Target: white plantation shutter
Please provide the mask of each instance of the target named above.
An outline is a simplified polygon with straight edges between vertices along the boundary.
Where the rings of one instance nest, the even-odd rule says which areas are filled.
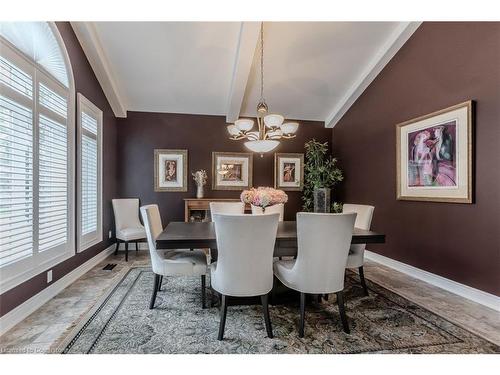
[[[79,165],[79,191],[78,198],[79,202],[78,206],[79,210],[78,239],[78,251],[82,251],[95,244],[102,241],[102,227],[101,192],[102,188],[101,165],[101,158],[102,112],[98,108],[82,95],[78,93],[78,113]]]
[[[67,130],[65,125],[40,115],[39,118],[39,251],[44,251],[57,246],[66,244],[68,240],[68,167]]]
[[[58,69],[58,78],[47,73],[49,60],[40,58],[39,44],[35,36],[31,41],[26,30],[16,34],[16,28],[23,24],[9,23],[7,28],[0,21],[0,294],[74,254],[73,203],[74,123],[71,115],[73,111],[71,103],[72,90],[68,89],[68,79],[63,83],[63,74],[69,76],[65,70]],[[31,44],[29,49],[23,44],[24,49],[11,44],[20,35]],[[25,50],[31,51],[39,60],[33,59]],[[11,32],[9,40],[4,33],[7,29]],[[53,30],[52,26],[41,26],[46,30]],[[34,31],[37,23],[30,23]]]
[[[32,99],[33,95],[33,80],[32,76],[26,73],[11,63],[4,57],[0,56],[0,81],[8,87],[16,91],[21,94],[25,95],[27,98]]]

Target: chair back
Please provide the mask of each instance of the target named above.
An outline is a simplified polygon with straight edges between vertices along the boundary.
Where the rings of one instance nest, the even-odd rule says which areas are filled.
[[[357,214],[355,223],[355,227],[366,230],[370,230],[371,224],[372,219],[374,211],[374,206],[367,205],[351,204],[343,204],[343,213],[355,213]]]
[[[220,293],[230,296],[256,296],[268,294],[273,285],[273,255],[277,231],[279,215],[275,214],[258,216],[248,215],[236,215],[214,214],[213,218],[215,226],[218,254],[216,269],[213,275],[212,287]]]
[[[346,213],[352,212],[357,213],[355,227],[366,230],[370,230],[371,224],[372,219],[374,211],[374,206],[367,205],[351,204],[343,204],[343,212]],[[364,253],[366,248],[366,244],[353,244],[350,248],[350,253],[347,265],[348,268],[353,268],[362,266],[364,263]]]
[[[116,231],[118,231],[127,228],[133,228],[142,227],[139,218],[139,199],[135,198],[131,198],[129,199],[112,199],[113,211],[114,211],[115,225]]]
[[[244,214],[245,204],[242,202],[210,202],[210,211],[213,218],[214,213],[215,214]]]
[[[153,270],[156,274],[160,274],[162,269],[163,259],[158,253],[156,249],[156,239],[163,230],[161,218],[159,211],[158,205],[154,204],[149,205],[141,206],[140,210],[146,232]]]
[[[340,214],[306,213],[297,213],[297,232],[298,250],[297,259],[292,270],[294,283],[299,291],[313,294],[331,293],[343,290],[344,286],[344,280],[345,268],[351,242],[356,217],[356,213]]]
[[[262,207],[251,205],[252,213],[254,215],[270,214],[274,213],[278,213],[279,215],[279,221],[283,221],[284,211],[284,205],[285,204],[282,203],[267,207],[264,210]]]

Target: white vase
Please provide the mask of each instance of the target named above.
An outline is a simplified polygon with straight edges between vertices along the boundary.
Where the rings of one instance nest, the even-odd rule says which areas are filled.
[[[204,192],[203,185],[197,185],[197,189],[196,198],[199,199],[200,199],[204,197]]]

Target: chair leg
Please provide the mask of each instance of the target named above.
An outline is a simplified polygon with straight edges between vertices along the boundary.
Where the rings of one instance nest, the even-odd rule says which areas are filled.
[[[223,340],[223,338],[225,326],[227,311],[227,296],[221,294],[220,320],[218,336],[218,340]]]
[[[342,324],[344,332],[348,334],[350,333],[350,331],[345,310],[343,294],[343,291],[341,291],[336,293],[337,297],[337,302],[341,319]]]
[[[218,293],[217,294],[217,301],[219,305],[218,308],[219,308],[219,312],[222,312],[222,306],[223,308],[222,301],[222,294]]]
[[[164,276],[160,275],[160,279],[158,285],[158,291],[161,291],[162,281],[163,281],[163,277]]]
[[[306,294],[301,292],[300,295],[300,314],[299,333],[299,337],[302,338],[304,337],[304,333],[305,313],[305,306]]]
[[[136,240],[135,243],[136,252],[138,252],[138,243]]]
[[[314,294],[312,297],[314,301],[315,304],[319,304],[321,301],[321,295],[319,294]]]
[[[261,296],[261,301],[263,309],[265,324],[268,338],[273,338],[273,334],[272,329],[269,312],[268,298],[268,294]]]
[[[153,292],[150,303],[149,309],[153,309],[154,307],[155,302],[158,289],[159,289],[160,279],[160,275],[155,274],[154,285]]]
[[[118,250],[120,242],[120,241],[118,238],[116,241],[116,246],[115,250],[114,255],[117,255],[118,254]]]
[[[361,266],[357,269],[359,270],[359,275],[362,287],[363,287],[365,296],[367,296],[369,295],[368,290],[365,279],[364,274],[363,266]]]
[[[127,263],[128,261],[128,244],[129,244],[127,240],[125,243],[125,259]]]
[[[202,309],[205,309],[206,307],[206,275],[201,275],[201,284],[202,302]]]

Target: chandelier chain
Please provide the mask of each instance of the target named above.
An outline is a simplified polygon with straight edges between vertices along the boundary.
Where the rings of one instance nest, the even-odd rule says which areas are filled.
[[[281,139],[289,139],[294,138],[299,124],[296,122],[290,122],[284,123],[284,117],[278,114],[268,114],[268,108],[264,98],[264,22],[260,23],[260,100],[257,105],[257,109],[256,118],[258,127],[258,131],[252,131],[254,124],[254,120],[248,119],[239,119],[233,124],[226,126],[232,140],[246,140],[245,146],[252,151],[260,153],[262,158],[264,153],[271,151],[279,145]]]
[[[261,89],[260,98],[262,103],[264,101],[264,97],[263,93],[264,89],[264,62],[263,64],[264,56],[264,42],[263,33],[264,35],[263,26],[263,22],[261,22],[260,38],[261,46],[261,59],[260,63],[261,73]]]

